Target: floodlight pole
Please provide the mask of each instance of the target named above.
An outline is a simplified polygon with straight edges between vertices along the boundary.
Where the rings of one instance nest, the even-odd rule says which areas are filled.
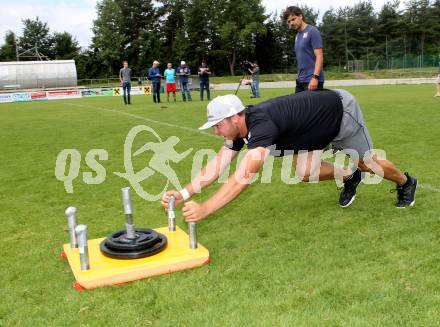
[[[17,40],[15,33],[14,34],[14,41],[16,56],[16,60],[19,61],[18,45]]]
[[[345,45],[345,53],[346,65],[348,71],[348,48],[347,31],[347,17],[345,17],[344,24],[344,29]]]

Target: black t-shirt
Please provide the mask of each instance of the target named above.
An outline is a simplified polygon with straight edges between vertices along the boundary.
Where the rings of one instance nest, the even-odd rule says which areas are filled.
[[[268,147],[275,145],[277,150],[282,151],[277,155],[284,155],[286,151],[316,150],[324,149],[339,133],[343,110],[341,99],[338,93],[328,90],[319,90],[315,91],[308,91],[272,99],[254,106],[249,106],[246,111],[246,122],[248,129],[248,140],[238,139],[233,142],[225,142],[225,147],[239,152],[247,141],[248,150],[259,147]]]
[[[205,66],[207,67],[199,67],[199,69],[198,71],[200,76],[200,80],[203,81],[207,81],[209,80],[209,76],[208,72],[210,72],[209,67]]]

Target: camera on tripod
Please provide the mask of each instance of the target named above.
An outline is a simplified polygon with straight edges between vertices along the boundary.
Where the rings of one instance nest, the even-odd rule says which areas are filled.
[[[253,71],[255,67],[255,63],[252,62],[247,60],[241,60],[240,63],[242,70],[243,74],[238,83],[237,90],[236,88],[235,95],[236,95],[241,85],[247,85],[251,86],[251,91],[252,89],[252,80],[249,74],[253,74]]]
[[[250,69],[253,69],[253,63],[247,60],[244,60],[241,62],[242,70],[247,72],[249,68]]]

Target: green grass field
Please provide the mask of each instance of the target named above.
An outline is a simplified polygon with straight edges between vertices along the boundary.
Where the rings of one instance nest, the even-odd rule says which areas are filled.
[[[360,185],[356,203],[344,210],[337,205],[339,193],[334,182],[314,184],[286,185],[280,181],[280,160],[276,160],[272,183],[251,185],[237,200],[199,224],[199,241],[210,250],[211,263],[203,267],[135,282],[122,286],[106,287],[80,293],[71,288],[74,279],[67,262],[59,257],[62,245],[68,242],[64,209],[72,204],[78,207],[78,222],[88,224],[90,238],[102,237],[123,227],[124,221],[119,192],[128,182],[112,173],[124,171],[123,148],[126,135],[132,127],[143,124],[151,127],[164,139],[174,135],[182,139],[176,147],[179,153],[189,149],[218,149],[222,141],[213,137],[159,122],[195,129],[205,120],[205,102],[163,104],[166,108],[153,104],[149,96],[135,96],[131,107],[123,106],[121,98],[92,98],[0,105],[0,208],[2,228],[0,242],[0,326],[349,326],[440,326],[440,178],[437,167],[440,160],[440,100],[433,98],[433,85],[403,86],[347,87],[359,100],[376,148],[386,149],[387,157],[404,170],[418,177],[420,185],[415,207],[403,210],[394,209],[395,193],[389,192],[394,186],[387,182],[376,185]],[[82,155],[80,174],[73,183],[74,193],[68,195],[54,173],[56,157],[62,149],[77,149]],[[135,225],[154,228],[165,226],[167,222],[159,202],[149,202],[133,196]],[[87,186],[82,180],[82,173],[91,171],[83,161],[89,149],[107,149],[110,158],[101,162],[107,172],[105,183]],[[189,182],[192,159],[188,158],[172,166],[183,184]],[[142,185],[151,192],[160,190],[165,178],[154,176]],[[262,90],[263,99],[286,94],[292,90]],[[215,184],[203,194],[193,198],[201,202],[220,185]],[[242,90],[241,98],[249,105],[248,93]],[[177,224],[186,229],[179,211]],[[139,160],[134,163],[137,168],[146,166]],[[143,145],[140,136],[136,144]]]

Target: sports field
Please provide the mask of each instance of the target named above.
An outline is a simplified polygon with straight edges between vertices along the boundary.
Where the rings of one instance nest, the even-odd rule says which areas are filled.
[[[359,185],[357,199],[351,207],[342,210],[337,204],[339,193],[334,182],[311,184],[287,185],[280,180],[281,159],[276,160],[271,183],[263,184],[257,181],[232,203],[199,224],[199,241],[210,250],[211,264],[202,267],[118,286],[101,288],[80,293],[71,288],[74,279],[67,262],[59,257],[62,245],[68,242],[64,209],[72,204],[78,208],[78,221],[89,226],[89,238],[103,237],[123,227],[124,222],[119,189],[128,185],[127,181],[112,172],[124,172],[124,143],[128,132],[136,125],[148,125],[164,140],[171,136],[178,136],[180,141],[175,148],[180,153],[190,149],[219,149],[223,140],[195,131],[205,120],[206,102],[200,102],[196,93],[192,103],[153,104],[150,96],[133,96],[131,107],[123,106],[121,98],[109,97],[0,105],[0,211],[2,228],[0,242],[0,326],[337,326],[439,326],[440,321],[440,177],[438,170],[440,159],[440,100],[433,97],[433,85],[347,87],[359,100],[376,148],[384,149],[390,160],[419,179],[416,207],[399,210],[394,208],[396,194],[388,191],[395,187],[386,181],[376,185]],[[74,194],[67,194],[62,183],[55,178],[55,164],[58,153],[64,149],[77,149],[82,155],[80,173],[73,183]],[[166,226],[167,220],[159,202],[147,202],[134,194],[134,217],[136,226],[153,228]],[[90,149],[106,149],[109,159],[101,162],[107,173],[103,184],[90,185],[83,182],[82,172],[94,172],[86,164],[84,158]],[[191,179],[192,155],[180,162],[170,164],[183,185]],[[159,193],[166,181],[163,176],[155,174],[141,184],[152,193]],[[263,100],[288,93],[292,90],[262,90]],[[136,170],[145,167],[148,157],[132,159]],[[193,198],[201,202],[220,185],[216,184],[203,194]],[[249,91],[241,91],[240,96],[246,104],[258,102],[249,100]],[[136,146],[143,146],[148,136],[136,138]],[[186,229],[179,211],[177,224]]]

